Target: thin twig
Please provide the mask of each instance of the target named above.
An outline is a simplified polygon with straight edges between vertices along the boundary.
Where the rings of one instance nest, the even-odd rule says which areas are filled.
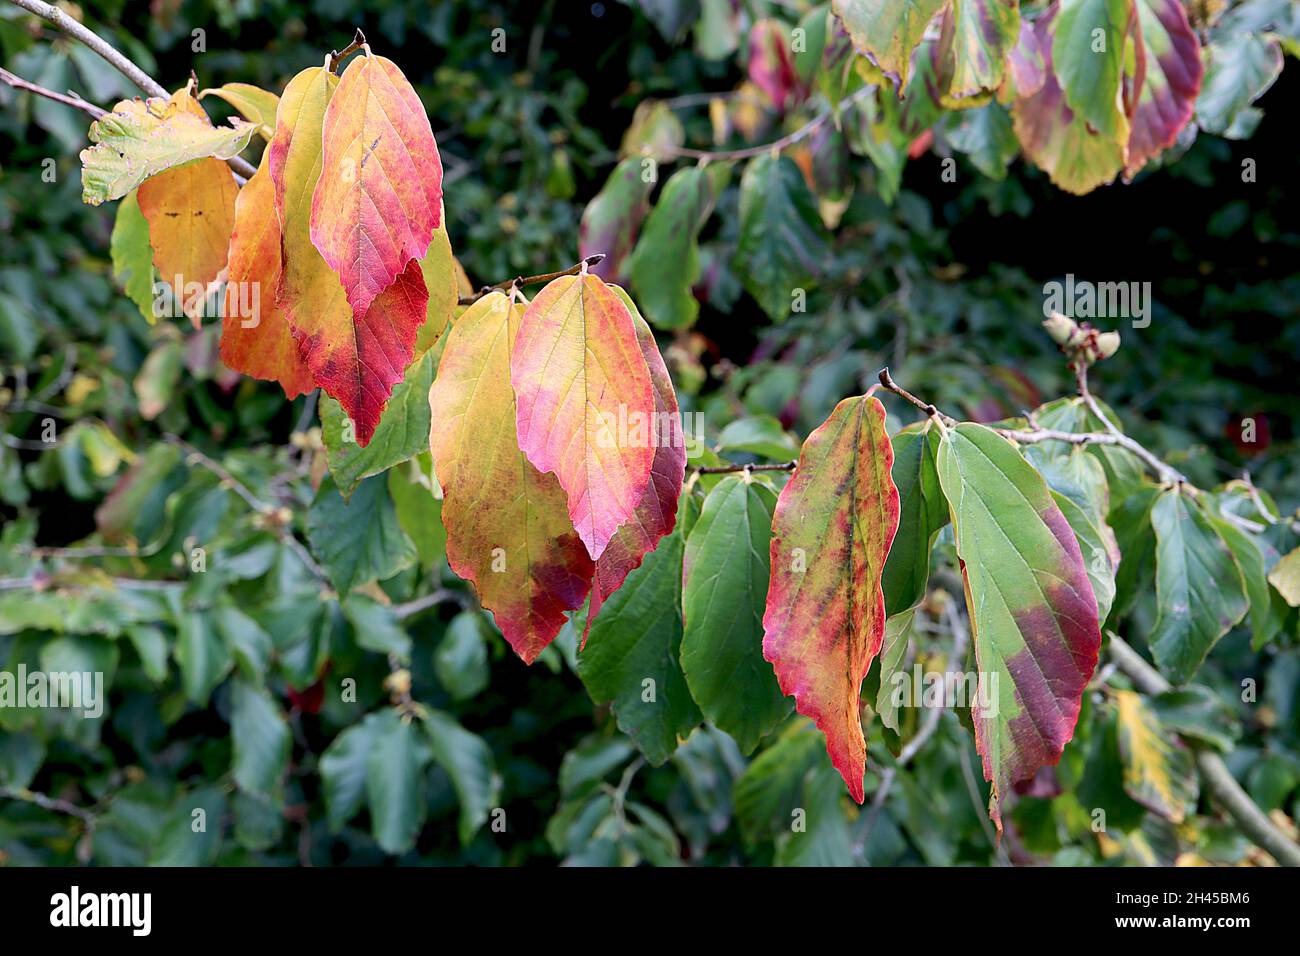
[[[96,819],[94,813],[60,798],[53,798],[41,793],[28,790],[6,787],[0,787],[0,797],[26,802],[37,806],[43,809],[76,817],[84,823],[88,829],[93,829]]]
[[[1194,751],[1198,770],[1207,787],[1246,836],[1285,866],[1300,866],[1300,846],[1279,829],[1241,787],[1219,755],[1194,738],[1184,738],[1185,743]],[[1172,690],[1171,685],[1130,646],[1113,632],[1108,632],[1110,657],[1139,690],[1148,695],[1156,695]]]
[[[361,29],[357,27],[353,40],[341,51],[332,51],[329,55],[332,69],[336,74],[341,73],[342,61],[353,53],[363,48],[367,42],[364,34]]]
[[[71,90],[68,94],[62,94],[28,81],[5,69],[0,68],[0,81],[13,88],[26,91],[85,112],[97,119],[106,114],[106,110],[84,99]]]
[[[853,107],[859,101],[876,90],[874,86],[865,86],[844,99],[837,108],[828,109],[817,115],[803,126],[789,134],[769,143],[731,150],[704,150],[668,145],[656,146],[656,152],[669,159],[682,158],[710,161],[726,161],[741,160],[781,151],[805,139],[840,111]]]
[[[787,472],[796,470],[798,462],[794,461],[780,463],[766,464],[730,464],[719,466],[694,467],[690,469],[694,473],[703,475],[714,474],[722,474],[746,472]]]
[[[86,46],[105,60],[149,96],[165,98],[169,96],[168,91],[136,64],[103,38],[80,23],[63,10],[41,0],[9,0],[9,2],[52,24]],[[238,155],[227,160],[228,165],[246,180],[256,174],[256,168]]]
[[[459,298],[459,305],[472,304],[493,291],[509,292],[514,289],[529,285],[543,284],[562,277],[581,274],[587,267],[594,266],[606,257],[604,253],[599,253],[588,256],[568,269],[555,272],[525,277],[521,276],[513,279],[482,287],[471,296]]]
[[[450,589],[440,588],[431,593],[404,603],[393,605],[391,609],[397,619],[402,620],[444,603],[456,603],[463,607],[468,606],[469,602],[464,594]]]

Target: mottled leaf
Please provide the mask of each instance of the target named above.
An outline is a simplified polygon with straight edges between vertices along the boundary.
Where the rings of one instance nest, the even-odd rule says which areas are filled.
[[[955,0],[943,14],[936,56],[946,64],[942,71],[945,95],[954,99],[962,99],[998,89],[1003,82],[1008,54],[1019,40],[1020,22],[1018,0]]]
[[[606,257],[592,268],[592,272],[609,282],[618,282],[624,280],[625,262],[634,247],[639,229],[649,210],[649,197],[655,178],[647,174],[644,158],[631,157],[623,160],[617,165],[600,191],[585,208],[581,220],[579,234],[579,256],[583,258],[602,252]]]
[[[1183,5],[1177,0],[1133,0],[1137,15],[1138,30],[1144,64],[1143,80],[1131,125],[1125,169],[1125,177],[1131,179],[1143,165],[1174,144],[1180,131],[1192,118],[1203,75],[1199,42],[1189,23]]]
[[[898,76],[900,87],[906,83],[913,50],[920,44],[929,23],[949,0],[832,0],[832,10],[839,17],[857,49],[868,55],[881,70]]]
[[[1114,694],[1118,723],[1118,739],[1123,767],[1123,788],[1133,799],[1174,823],[1182,823],[1195,808],[1197,793],[1197,778],[1193,757],[1190,751],[1170,738],[1156,715],[1136,692],[1118,689]]]
[[[1100,644],[1097,605],[1076,538],[1041,477],[1009,442],[983,426],[967,423],[948,429],[938,450],[937,471],[951,511],[957,552],[961,561],[980,686],[972,716],[986,780],[991,781],[990,816],[1001,827],[1000,800],[1013,784],[1030,778],[1042,767],[1056,764],[1075,730],[1081,696],[1096,667]]]
[[[813,720],[826,737],[829,756],[857,802],[863,802],[866,752],[859,707],[861,685],[884,638],[886,613],[880,577],[899,522],[899,494],[890,475],[894,455],[885,427],[885,411],[877,398],[846,398],[805,441],[796,471],[780,493],[772,524],[770,581],[764,618],[764,658],[772,663],[783,693],[796,697],[796,710]]]

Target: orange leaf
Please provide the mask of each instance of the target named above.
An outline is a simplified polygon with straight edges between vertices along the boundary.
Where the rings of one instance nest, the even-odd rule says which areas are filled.
[[[410,260],[424,258],[434,230],[441,224],[442,166],[427,115],[415,91],[395,64],[383,57],[368,55],[354,59],[341,78],[324,114],[322,165],[311,203],[311,240],[339,277],[356,315],[364,314],[372,302],[403,272]]]
[[[280,229],[274,202],[274,190],[265,153],[257,172],[240,191],[235,206],[234,232],[230,242],[228,282],[224,304],[220,357],[229,368],[257,378],[279,382],[289,400],[310,391],[314,386],[282,310],[275,303],[281,268]]]
[[[395,280],[358,315],[349,304],[341,281],[311,242],[311,196],[321,171],[322,132],[327,106],[339,82],[329,71],[318,67],[301,72],[286,86],[277,115],[277,129],[268,148],[268,161],[282,233],[282,269],[276,302],[284,311],[314,382],[339,402],[354,423],[358,445],[367,446],[388,399],[414,355],[416,336],[425,320],[428,296],[417,260],[410,260]]]
[[[436,472],[444,492],[442,518],[447,534],[447,559],[454,572],[473,583],[483,605],[493,611],[497,624],[523,661],[531,663],[565,625],[565,611],[580,608],[591,586],[592,562],[569,520],[564,492],[554,475],[540,473],[527,461],[517,442],[515,399],[510,380],[510,359],[524,310],[495,291],[472,304],[451,328],[429,399],[433,414],[431,445]]]
[[[549,283],[525,311],[511,357],[511,380],[516,393],[519,446],[538,470],[556,475],[567,494],[569,514],[593,561],[599,558],[619,527],[631,519],[647,487],[655,451],[650,440],[635,441],[638,426],[647,430],[654,419],[655,400],[649,372],[629,311],[623,301],[598,276],[565,276]]]

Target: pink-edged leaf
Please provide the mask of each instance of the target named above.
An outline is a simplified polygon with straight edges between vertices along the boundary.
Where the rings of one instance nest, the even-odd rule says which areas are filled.
[[[1131,122],[1125,178],[1130,179],[1149,161],[1174,144],[1178,134],[1192,118],[1204,73],[1199,42],[1189,23],[1186,12],[1179,0],[1136,0],[1138,50],[1145,67],[1135,112]]]

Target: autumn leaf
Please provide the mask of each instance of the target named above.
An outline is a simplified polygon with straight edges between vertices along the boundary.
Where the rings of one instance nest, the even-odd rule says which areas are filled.
[[[937,458],[937,473],[951,512],[956,549],[961,565],[978,671],[977,699],[972,708],[977,748],[982,758],[985,779],[991,781],[990,815],[1001,828],[1000,801],[1013,784],[1031,778],[1040,768],[1057,763],[1076,726],[1082,694],[1095,669],[1101,644],[1097,604],[1076,537],[1042,478],[1009,442],[984,426],[967,423],[944,430]]]
[[[235,207],[234,229],[229,248],[228,282],[224,301],[220,356],[227,367],[253,377],[278,382],[290,400],[314,388],[309,370],[300,357],[298,347],[276,297],[281,271],[281,234],[275,207],[274,187],[265,153],[257,172],[239,192]]]
[[[87,134],[93,145],[81,151],[83,191],[83,201],[91,206],[122,197],[149,178],[173,167],[206,157],[222,160],[233,158],[247,146],[256,128],[255,124],[233,119],[230,126],[215,127],[186,88],[178,91],[169,98],[132,99],[118,102],[112,111],[92,123]]]
[[[1145,68],[1135,111],[1132,118],[1125,170],[1125,179],[1130,179],[1149,161],[1174,144],[1178,134],[1192,118],[1204,73],[1199,42],[1189,23],[1184,7],[1178,0],[1135,0],[1137,38]]]
[[[200,324],[202,307],[212,284],[227,266],[227,256],[235,221],[235,206],[239,188],[230,169],[219,159],[201,159],[154,175],[140,185],[137,191],[138,206],[148,223],[154,264],[160,279],[171,287],[174,302],[191,318],[196,329]]]
[[[234,82],[215,88],[205,89],[199,93],[198,100],[213,96],[222,100],[238,111],[244,119],[257,125],[257,132],[269,142],[274,132],[279,99],[277,95],[250,84]]]
[[[442,166],[427,115],[413,88],[393,61],[368,54],[354,59],[342,76],[324,114],[321,170],[311,198],[310,233],[312,242],[340,279],[355,316],[363,316],[372,304],[407,268],[409,261],[424,258],[434,231],[441,223]]]
[[[877,0],[832,0],[831,10],[840,19],[858,51],[869,55],[880,70],[898,77],[899,88],[907,83],[909,66],[913,51],[920,43],[931,20],[946,4],[948,0],[899,0],[892,2]]]
[[[510,361],[525,311],[495,291],[473,303],[451,328],[429,397],[433,420],[431,444],[437,474],[444,492],[442,515],[447,534],[447,561],[455,573],[473,583],[483,606],[493,611],[498,627],[519,656],[530,664],[566,623],[565,612],[581,606],[589,591],[593,569],[590,557],[570,522],[564,492],[554,475],[541,473],[528,462],[517,441],[515,397],[511,387]]]
[[[654,420],[655,398],[650,375],[629,309],[621,298],[595,275],[559,277],[543,288],[524,313],[511,355],[511,380],[516,396],[519,447],[539,471],[555,474],[566,493],[571,520],[593,560],[599,559],[619,527],[632,518],[649,482],[655,449],[649,440],[641,440]]]
[[[878,400],[866,396],[843,400],[803,444],[796,471],[779,495],[773,519],[770,560],[771,574],[764,617],[764,657],[773,664],[782,692],[795,697],[797,711],[813,719],[825,736],[830,757],[857,802],[863,802],[866,749],[859,710],[861,684],[883,641],[886,617],[881,575],[900,517],[899,495],[891,477],[893,453],[885,427],[885,411]]]
[[[282,232],[282,270],[276,301],[284,311],[315,383],[336,399],[354,423],[357,442],[363,447],[369,443],[389,396],[413,358],[416,338],[427,317],[427,294],[418,260],[409,260],[400,276],[359,316],[355,316],[340,280],[311,242],[311,195],[322,165],[322,130],[327,106],[339,80],[319,66],[299,73],[285,89],[278,112],[276,133],[268,147],[268,160]]]
[[[604,601],[620,587],[625,579],[674,527],[686,461],[686,449],[675,391],[652,332],[625,291],[615,286],[613,290],[629,310],[654,390],[654,417],[647,426],[654,450],[649,483],[631,519],[619,528],[595,564],[591,596],[583,638],[584,643]]]

